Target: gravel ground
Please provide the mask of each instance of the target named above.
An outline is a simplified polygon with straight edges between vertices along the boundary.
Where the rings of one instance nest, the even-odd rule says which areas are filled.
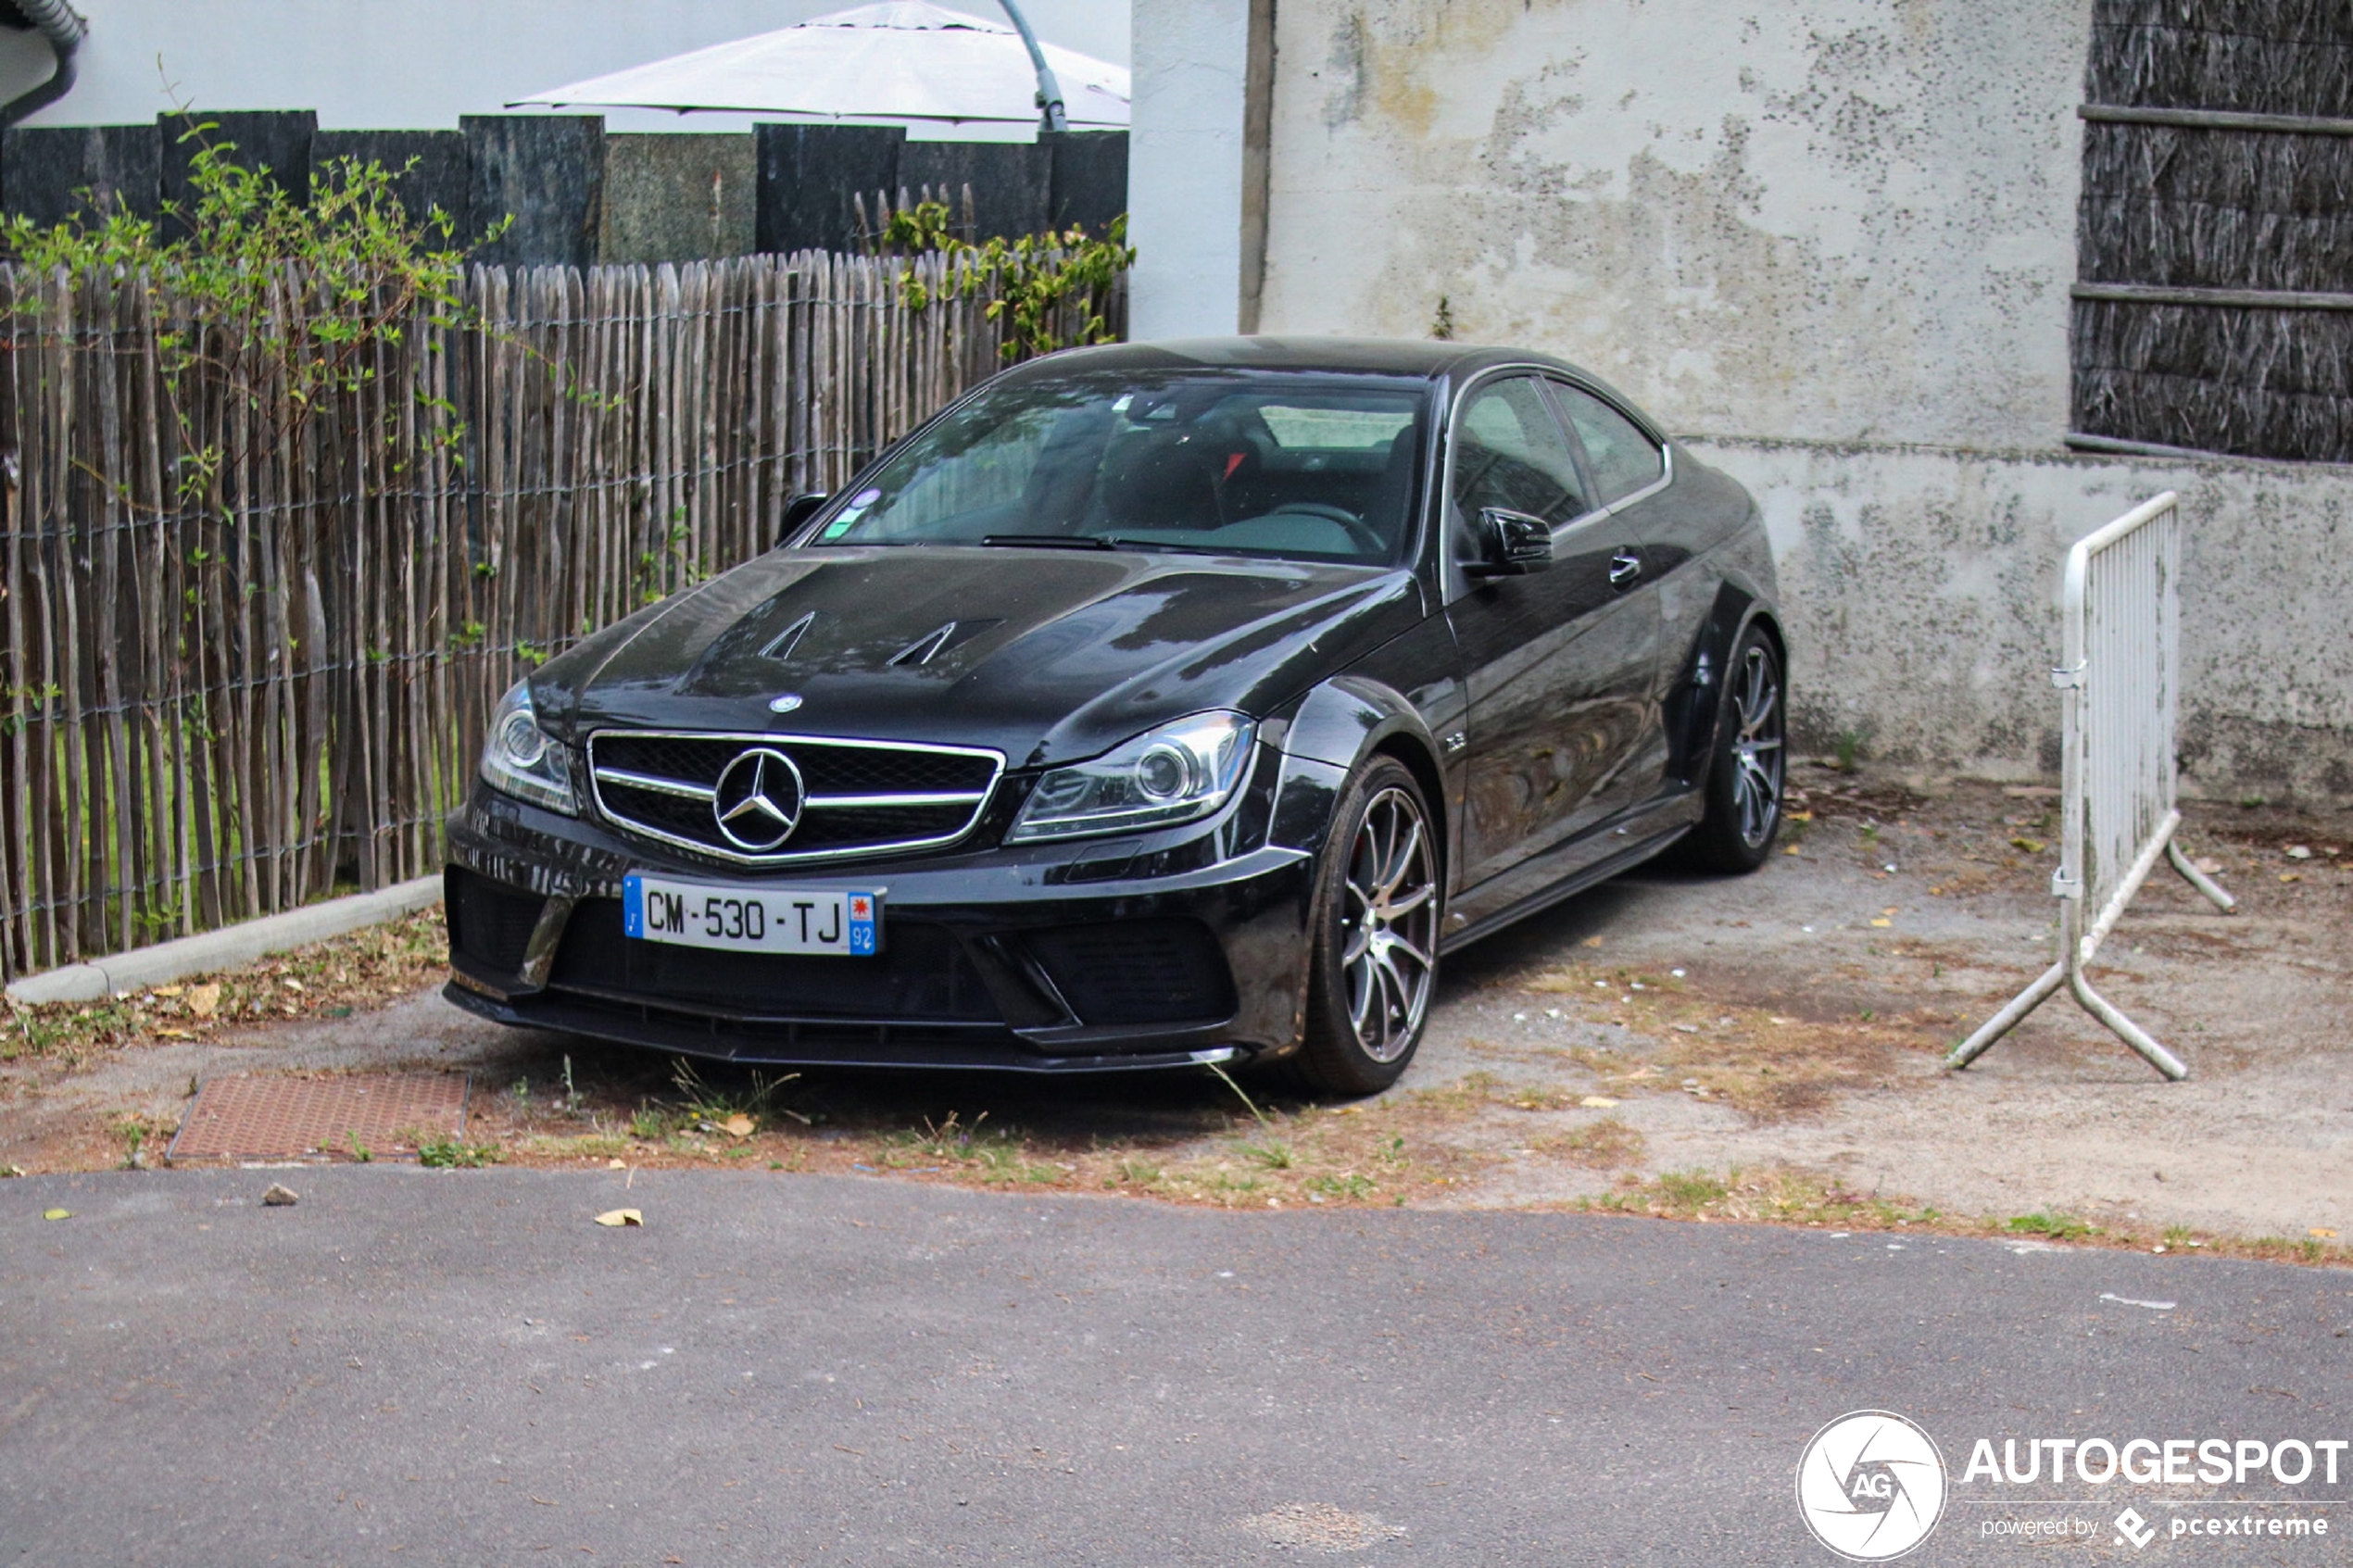
[[[136,1128],[146,1157],[162,1147],[197,1079],[220,1072],[440,1066],[475,1073],[474,1141],[517,1163],[755,1164],[795,1170],[899,1170],[918,1180],[1101,1188],[1231,1207],[1313,1203],[1494,1207],[1602,1206],[1797,1220],[1869,1209],[1884,1222],[1995,1223],[2029,1214],[2123,1238],[2280,1238],[2301,1245],[2353,1235],[2353,1100],[2344,976],[2353,961],[2353,822],[2194,805],[2184,840],[2242,900],[2224,917],[2168,872],[2157,875],[2102,954],[2104,988],[2192,1065],[2189,1082],[2168,1085],[2070,1002],[2056,999],[1966,1073],[1943,1071],[1941,1056],[2050,960],[2051,792],[1971,784],[1930,790],[1818,769],[1805,771],[1793,843],[1754,877],[1721,881],[1655,872],[1621,878],[1453,959],[1419,1061],[1398,1090],[1353,1108],[1302,1108],[1244,1084],[1265,1105],[1256,1120],[1214,1079],[1037,1084],[954,1075],[808,1074],[760,1105],[741,1074],[679,1089],[662,1059],[484,1025],[422,991],[376,1004],[396,964],[368,971],[373,989],[338,1005],[332,962],[282,965],[280,977],[231,976],[222,1017],[185,1029],[186,997],[146,997],[109,1043],[25,1053],[0,1066],[0,1168],[73,1171],[122,1163]],[[756,1137],[716,1132],[711,1111],[752,1110]]]

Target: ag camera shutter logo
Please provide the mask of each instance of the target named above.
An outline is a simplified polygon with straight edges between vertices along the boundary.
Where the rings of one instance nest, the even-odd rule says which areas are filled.
[[[1947,1478],[1941,1454],[1925,1431],[1904,1416],[1881,1411],[1860,1411],[1839,1417],[1818,1431],[1804,1449],[1797,1474],[1797,1499],[1802,1517],[1814,1537],[1830,1550],[1852,1562],[1875,1562],[1899,1558],[1924,1541],[1939,1521],[1946,1500]]]

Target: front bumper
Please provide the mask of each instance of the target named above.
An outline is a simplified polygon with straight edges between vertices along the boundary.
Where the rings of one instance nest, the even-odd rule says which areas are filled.
[[[1340,781],[1338,769],[1268,753],[1249,787],[1217,819],[1155,834],[875,861],[788,876],[749,874],[661,849],[594,820],[552,814],[478,785],[449,828],[450,1001],[494,1021],[749,1063],[975,1068],[1047,1073],[1132,1070],[1281,1054],[1297,1040],[1303,1007],[1315,848]],[[883,889],[883,949],[875,959],[729,954],[631,939],[621,935],[621,883],[629,871],[653,871],[716,884],[877,886]]]

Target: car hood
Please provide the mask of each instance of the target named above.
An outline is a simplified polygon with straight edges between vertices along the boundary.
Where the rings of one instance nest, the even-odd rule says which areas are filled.
[[[1017,768],[1088,758],[1159,721],[1212,708],[1234,708],[1258,716],[1417,622],[1423,610],[1416,580],[1401,570],[1119,551],[938,546],[777,550],[610,627],[545,666],[533,679],[534,700],[547,727],[575,743],[594,728],[671,728],[947,742],[996,747]],[[789,694],[800,703],[781,715],[770,704]]]

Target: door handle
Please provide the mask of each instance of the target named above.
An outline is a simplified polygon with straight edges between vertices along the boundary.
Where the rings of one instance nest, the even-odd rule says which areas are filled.
[[[1611,558],[1607,580],[1613,587],[1623,588],[1633,584],[1642,574],[1642,562],[1638,555],[1621,549]]]

